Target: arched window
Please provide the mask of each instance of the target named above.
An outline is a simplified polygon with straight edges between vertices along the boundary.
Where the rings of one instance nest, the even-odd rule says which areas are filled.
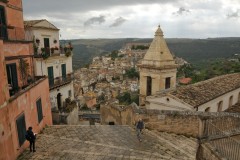
[[[210,112],[210,107],[207,107],[205,110],[205,112]]]
[[[146,87],[147,91],[146,89],[147,93],[147,97],[148,96],[152,94],[152,78],[149,76],[147,76],[147,89]]]
[[[221,112],[222,111],[223,101],[220,101],[218,104],[218,112]]]
[[[233,104],[233,96],[230,96],[229,101],[229,106],[230,108]]]

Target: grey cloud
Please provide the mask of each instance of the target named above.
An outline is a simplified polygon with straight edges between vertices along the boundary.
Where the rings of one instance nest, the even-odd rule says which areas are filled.
[[[172,13],[175,15],[183,15],[185,13],[189,13],[190,11],[190,10],[183,8],[185,7],[180,7],[178,11]]]
[[[112,27],[116,27],[121,25],[127,20],[121,17],[117,17],[119,18],[115,19],[114,23],[109,26]]]
[[[84,22],[84,26],[89,26],[96,23],[101,24],[105,22],[106,20],[105,21],[105,16],[101,15],[98,17],[93,17]]]
[[[129,0],[131,1],[123,0],[106,0],[102,1],[98,0],[86,0],[88,1],[82,0],[68,0],[70,1],[62,0],[23,0],[23,4],[24,14],[27,15],[38,16],[44,14],[45,14],[49,16],[53,13],[63,13],[67,15],[68,15],[69,12],[74,12],[83,13],[89,11],[93,11],[106,10],[113,7],[120,6],[126,6],[142,4],[154,4],[179,3],[177,2],[181,0]]]
[[[240,9],[237,10],[237,11],[230,13],[227,14],[227,18],[239,18],[240,16]]]

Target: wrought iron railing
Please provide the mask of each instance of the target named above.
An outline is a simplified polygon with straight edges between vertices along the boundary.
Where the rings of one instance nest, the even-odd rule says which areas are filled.
[[[69,73],[71,74],[68,74],[65,76],[54,78],[49,78],[49,85],[50,89],[55,89],[53,88],[58,87],[60,86],[71,82],[74,78],[74,74],[73,73]]]
[[[239,140],[234,138],[234,136],[240,135],[240,118],[238,117],[221,117],[223,118],[210,119],[206,120],[204,131],[204,136],[209,144],[212,145],[216,152],[223,157],[228,159],[229,160],[239,160],[240,158],[240,144]]]

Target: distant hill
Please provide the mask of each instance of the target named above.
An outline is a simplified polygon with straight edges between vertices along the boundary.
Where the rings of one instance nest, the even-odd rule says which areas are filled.
[[[233,54],[240,53],[240,37],[234,38],[228,37],[230,38],[219,38],[197,39],[173,38],[165,39],[172,53],[179,57],[183,58],[189,62],[194,64],[211,59],[231,57]],[[152,39],[125,38],[121,39],[89,39],[67,40],[61,42],[66,42],[71,41],[74,48],[73,53],[74,51],[73,60],[73,68],[76,69],[81,67],[90,62],[94,56],[103,55],[114,50],[118,50],[122,48],[126,43],[133,42],[143,42],[148,43],[152,41]]]

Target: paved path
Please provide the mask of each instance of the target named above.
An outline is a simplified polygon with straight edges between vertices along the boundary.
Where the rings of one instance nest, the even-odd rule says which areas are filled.
[[[195,139],[176,135],[159,132],[145,131],[143,135],[143,142],[138,142],[135,131],[131,128],[127,126],[83,126],[77,125],[79,126],[51,126],[44,129],[43,134],[39,134],[37,138],[36,147],[37,152],[31,154],[28,149],[24,151],[22,155],[19,156],[19,160],[31,159],[38,160],[47,160],[51,159],[56,160],[123,160],[127,159],[150,160],[168,160],[172,159],[179,160],[194,160],[197,146]]]

